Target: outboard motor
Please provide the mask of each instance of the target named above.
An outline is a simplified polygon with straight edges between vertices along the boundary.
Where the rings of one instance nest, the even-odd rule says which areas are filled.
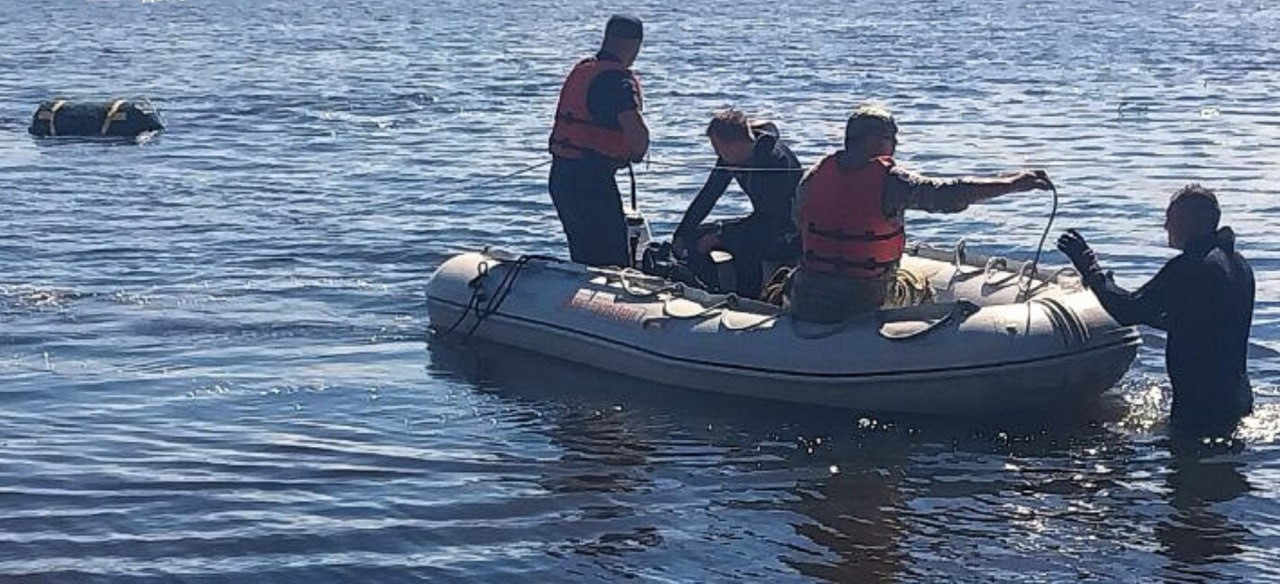
[[[78,103],[63,99],[42,102],[33,116],[29,134],[39,137],[73,136],[94,137],[122,137],[133,138],[145,133],[163,131],[164,125],[156,108],[146,99],[132,100],[116,99],[103,103]]]

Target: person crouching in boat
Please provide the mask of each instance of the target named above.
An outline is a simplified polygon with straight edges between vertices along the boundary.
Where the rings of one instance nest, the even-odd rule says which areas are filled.
[[[778,128],[774,123],[750,120],[742,111],[730,109],[715,114],[707,129],[707,136],[718,158],[706,181],[686,211],[673,238],[673,248],[678,256],[687,257],[691,268],[700,276],[715,272],[710,257],[711,250],[722,250],[733,254],[736,274],[736,292],[754,298],[761,292],[763,261],[775,261],[784,265],[794,265],[799,251],[791,210],[803,169],[791,149],[780,140]],[[752,213],[743,218],[700,225],[734,180],[752,203]]]
[[[642,116],[643,99],[639,79],[630,69],[639,52],[643,35],[642,22],[634,17],[615,15],[608,21],[602,48],[593,56],[579,61],[569,73],[561,89],[549,145],[553,159],[549,175],[549,191],[567,238],[573,262],[596,266],[630,266],[631,262],[626,221],[615,176],[617,170],[643,158],[648,149],[649,131]]]
[[[1169,246],[1183,252],[1172,259],[1148,282],[1132,293],[1118,287],[1109,273],[1105,273],[1081,233],[1070,229],[1058,240],[1058,248],[1071,259],[1086,286],[1096,295],[1104,309],[1122,325],[1144,324],[1167,332],[1166,365],[1172,387],[1171,429],[1176,438],[1230,437],[1241,418],[1252,412],[1253,397],[1247,370],[1247,356],[1255,293],[1255,281],[1250,265],[1236,249],[1234,232],[1228,227],[1219,228],[1221,213],[1216,194],[1198,184],[1189,184],[1174,194],[1167,208],[1165,225]]]
[[[898,270],[905,246],[904,212],[909,209],[940,213],[960,212],[975,202],[1010,193],[1053,188],[1044,170],[1025,170],[989,178],[929,178],[897,166],[893,158],[897,142],[897,125],[889,111],[878,105],[862,105],[848,118],[843,149],[827,156],[806,173],[799,186],[793,214],[802,245],[801,260],[785,285],[784,305],[796,319],[817,322],[841,322],[857,314],[885,307],[911,304],[927,299],[931,294],[925,278]]]

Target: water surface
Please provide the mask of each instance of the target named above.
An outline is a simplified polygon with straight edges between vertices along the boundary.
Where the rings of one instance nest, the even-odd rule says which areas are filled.
[[[431,271],[451,254],[492,243],[527,252],[564,254],[542,170],[491,184],[477,182],[541,161],[557,85],[572,61],[590,50],[611,8],[592,2],[237,1],[20,3],[8,0],[0,24],[0,581],[554,581],[1175,580],[1280,578],[1280,389],[1280,257],[1277,182],[1280,7],[1264,0],[1125,2],[906,1],[895,4],[642,1],[632,7],[647,23],[640,63],[654,136],[651,164],[639,172],[642,206],[660,234],[669,234],[713,158],[701,135],[710,112],[730,104],[776,120],[806,164],[837,144],[846,112],[861,99],[880,98],[898,114],[905,165],[941,175],[1044,166],[1062,188],[1061,226],[1081,226],[1122,282],[1138,284],[1167,258],[1160,217],[1169,192],[1193,179],[1215,188],[1259,279],[1251,369],[1259,408],[1242,429],[1243,449],[1208,457],[1176,457],[1161,440],[1167,403],[1161,335],[1152,331],[1128,377],[1109,397],[1068,412],[980,421],[909,420],[729,400],[634,383],[499,350],[460,351],[428,342],[423,290]],[[146,145],[35,142],[24,133],[35,104],[54,95],[101,99],[148,94],[167,116],[171,130]],[[1051,201],[1033,192],[999,199],[957,216],[910,216],[912,236],[1026,259],[1032,254]],[[743,213],[746,197],[727,196],[718,213]]]

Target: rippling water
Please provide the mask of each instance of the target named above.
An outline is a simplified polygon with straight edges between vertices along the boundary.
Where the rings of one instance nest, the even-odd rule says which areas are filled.
[[[734,401],[635,384],[509,353],[430,346],[422,291],[431,270],[452,253],[492,242],[523,251],[563,253],[542,170],[492,185],[472,182],[540,161],[556,88],[569,63],[592,47],[610,8],[593,2],[240,1],[6,3],[0,27],[0,581],[156,580],[161,581],[655,580],[1172,580],[1280,578],[1280,367],[1279,145],[1280,6],[1266,0],[1103,2],[911,0],[895,4],[743,1],[730,5],[644,0],[634,6],[649,34],[640,62],[655,136],[651,165],[639,174],[642,206],[667,234],[713,158],[700,135],[710,111],[731,104],[775,118],[806,163],[835,145],[851,104],[876,97],[893,107],[903,128],[901,158],[913,168],[945,174],[1044,166],[1062,187],[1061,225],[1082,226],[1123,282],[1138,283],[1166,259],[1160,215],[1168,192],[1192,179],[1216,188],[1260,279],[1251,363],[1259,411],[1244,424],[1242,449],[1209,457],[1175,457],[1161,440],[1168,389],[1156,332],[1114,396],[1053,417],[953,422],[883,418]],[[55,95],[104,99],[115,94],[152,96],[171,129],[147,145],[34,142],[24,131],[37,102]],[[913,235],[939,244],[965,238],[989,252],[1029,257],[1050,203],[1029,193],[991,202],[960,216],[911,216]],[[741,212],[745,197],[727,197],[721,212]]]

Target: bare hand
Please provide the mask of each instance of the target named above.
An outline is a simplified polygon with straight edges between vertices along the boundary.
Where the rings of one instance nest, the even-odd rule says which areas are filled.
[[[1013,181],[1013,188],[1016,192],[1020,192],[1032,190],[1052,190],[1054,187],[1046,172],[1040,169],[1022,171],[1016,175]]]

